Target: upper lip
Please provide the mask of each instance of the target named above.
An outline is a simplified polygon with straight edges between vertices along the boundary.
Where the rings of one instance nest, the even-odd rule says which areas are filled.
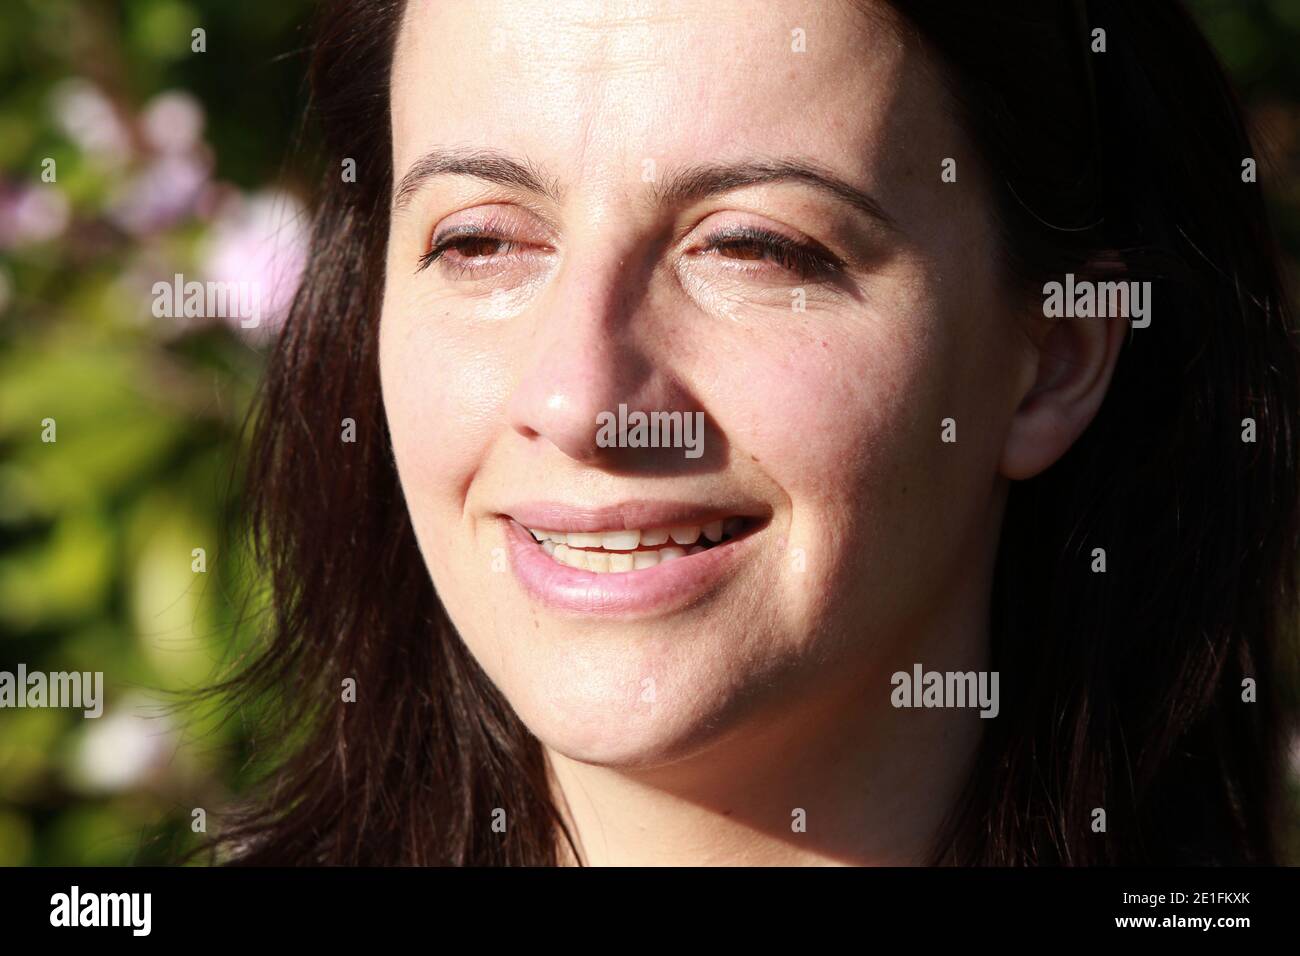
[[[570,505],[558,502],[544,501],[520,503],[503,510],[502,514],[527,528],[541,530],[586,532],[695,526],[732,517],[760,518],[766,515],[766,510],[753,504],[711,505],[681,501],[657,500],[632,500],[612,505],[596,507]]]

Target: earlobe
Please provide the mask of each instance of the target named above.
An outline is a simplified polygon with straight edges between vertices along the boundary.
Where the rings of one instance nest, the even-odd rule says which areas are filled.
[[[1039,331],[1032,349],[1033,382],[1021,398],[1009,424],[1000,465],[1001,474],[1012,480],[1022,480],[1039,474],[1064,455],[1092,421],[1105,397],[1123,341],[1129,333],[1129,320],[1116,316],[1037,319],[1048,324]]]

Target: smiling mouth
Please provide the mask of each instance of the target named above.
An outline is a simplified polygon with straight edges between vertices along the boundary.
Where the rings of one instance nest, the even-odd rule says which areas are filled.
[[[557,563],[568,567],[600,574],[638,571],[704,552],[743,535],[753,527],[753,521],[743,517],[730,517],[703,524],[647,529],[624,529],[604,531],[558,531],[527,528],[541,550]]]

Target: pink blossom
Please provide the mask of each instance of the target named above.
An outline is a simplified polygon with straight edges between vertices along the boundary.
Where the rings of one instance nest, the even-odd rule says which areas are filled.
[[[189,216],[199,204],[210,181],[212,162],[205,154],[163,154],[130,179],[113,201],[109,213],[110,218],[126,231],[134,235],[144,235],[165,229]]]
[[[10,248],[48,241],[62,234],[70,218],[69,204],[65,196],[55,186],[44,184],[0,185],[0,248]]]
[[[64,80],[52,92],[52,106],[55,122],[64,134],[88,155],[110,166],[122,165],[129,159],[132,151],[129,131],[109,99],[96,85],[82,78]]]
[[[231,283],[248,282],[259,291],[262,318],[260,327],[263,333],[274,330],[282,321],[296,291],[306,260],[308,236],[304,209],[298,201],[286,193],[264,192],[248,197],[239,197],[219,212],[200,262],[204,280]],[[239,320],[232,316],[228,321],[239,328]]]
[[[154,97],[144,108],[140,121],[144,137],[151,147],[161,153],[173,154],[191,152],[202,145],[201,137],[205,120],[202,104],[192,95],[183,91],[167,91]]]

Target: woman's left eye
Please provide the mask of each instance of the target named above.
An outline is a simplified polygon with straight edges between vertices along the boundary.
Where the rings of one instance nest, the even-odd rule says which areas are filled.
[[[805,244],[779,233],[754,227],[744,226],[721,230],[708,237],[699,252],[734,260],[771,262],[802,279],[824,278],[842,271],[843,265],[832,253],[816,246]]]

